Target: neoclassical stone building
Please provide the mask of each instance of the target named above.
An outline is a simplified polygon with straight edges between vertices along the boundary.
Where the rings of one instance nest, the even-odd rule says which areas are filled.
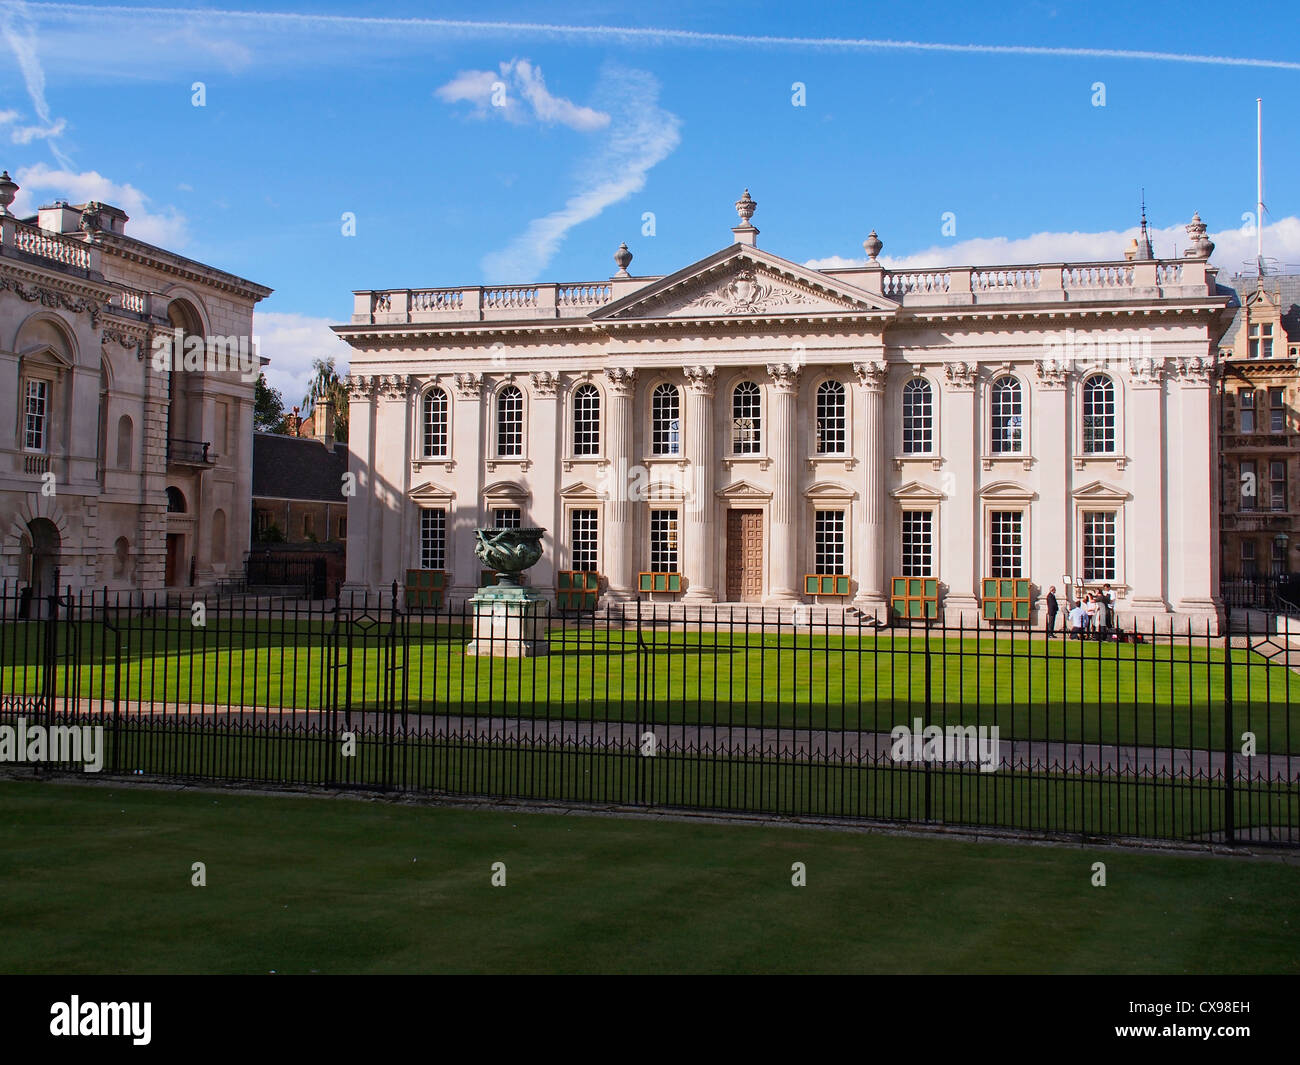
[[[126,235],[127,215],[109,204],[51,204],[26,221],[8,213],[17,188],[7,172],[0,176],[0,579],[44,596],[55,589],[158,590],[202,585],[240,569],[250,530],[252,420],[257,358],[251,352],[253,306],[271,290]],[[176,354],[160,368],[160,343]]]
[[[729,246],[666,277],[632,277],[626,244],[614,256],[619,271],[606,282],[357,292],[352,323],[335,327],[351,346],[350,462],[359,490],[349,503],[348,588],[377,589],[412,578],[454,597],[471,595],[482,574],[472,551],[474,527],[517,523],[547,528],[546,553],[531,582],[572,604],[570,588],[595,586],[605,601],[848,605],[881,612],[898,591],[894,578],[929,578],[946,615],[980,613],[990,598],[1029,596],[1011,612],[1036,617],[1047,589],[1068,574],[1094,587],[1109,582],[1128,616],[1217,618],[1218,575],[1212,374],[1219,339],[1233,317],[1233,295],[1217,286],[1204,224],[1194,218],[1185,258],[1157,262],[1145,238],[1118,261],[892,272],[878,262],[882,244],[874,231],[864,243],[870,260],[859,268],[814,270],[759,248],[748,191]]]

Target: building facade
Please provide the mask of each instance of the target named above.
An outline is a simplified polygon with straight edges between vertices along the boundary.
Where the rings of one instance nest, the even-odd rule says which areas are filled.
[[[252,419],[257,360],[251,353],[253,306],[271,290],[128,236],[126,214],[111,205],[54,203],[25,221],[7,212],[17,188],[6,172],[0,179],[0,427],[0,579],[44,596],[59,588],[157,589],[205,585],[240,567],[250,528]]]
[[[1240,296],[1240,308],[1220,347],[1221,517],[1222,571],[1226,578],[1272,577],[1300,570],[1300,424],[1297,415],[1300,354],[1300,275],[1234,278],[1231,283]]]
[[[747,191],[727,247],[666,277],[634,277],[626,244],[615,255],[617,274],[600,282],[357,292],[352,322],[335,329],[351,346],[350,472],[355,476],[347,589],[381,589],[415,571],[433,572],[451,597],[471,595],[480,579],[473,529],[515,523],[547,528],[546,554],[530,572],[535,588],[565,590],[578,574],[592,574],[604,601],[845,605],[879,613],[898,590],[894,578],[930,578],[946,615],[979,613],[989,593],[1028,596],[1030,617],[1065,575],[1116,590],[1123,615],[1217,619],[1218,555],[1213,371],[1220,337],[1232,318],[1232,294],[1217,287],[1204,225],[1194,218],[1186,257],[1157,262],[1146,245],[1113,262],[898,271],[884,269],[875,232],[864,243],[870,260],[856,268],[815,270],[759,249]]]

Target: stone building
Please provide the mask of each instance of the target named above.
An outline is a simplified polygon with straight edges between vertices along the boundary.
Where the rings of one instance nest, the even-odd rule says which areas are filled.
[[[1231,286],[1238,292],[1241,306],[1220,347],[1221,437],[1222,446],[1221,541],[1223,574],[1228,578],[1273,576],[1300,571],[1300,421],[1297,417],[1300,353],[1300,274],[1232,278]]]
[[[51,204],[24,221],[8,212],[17,188],[7,173],[0,176],[0,426],[8,426],[0,440],[0,578],[44,595],[56,587],[152,590],[206,584],[240,566],[250,527],[252,413],[258,360],[252,352],[252,309],[270,289],[130,237],[125,212],[105,204]]]
[[[470,595],[481,578],[471,531],[482,525],[530,524],[548,529],[545,556],[530,572],[534,587],[565,592],[584,573],[606,602],[841,604],[882,613],[900,593],[937,598],[929,607],[947,615],[1036,617],[1047,589],[1067,575],[1117,591],[1122,616],[1219,623],[1213,371],[1220,337],[1232,319],[1233,294],[1217,285],[1204,225],[1195,217],[1183,259],[1154,260],[1147,237],[1116,261],[891,271],[877,260],[883,243],[871,232],[865,266],[815,270],[759,248],[748,191],[726,247],[665,277],[633,277],[626,243],[615,254],[617,273],[599,282],[357,291],[352,321],[335,329],[352,347],[349,446],[359,492],[350,502],[349,589],[377,589],[423,571],[452,598]]]

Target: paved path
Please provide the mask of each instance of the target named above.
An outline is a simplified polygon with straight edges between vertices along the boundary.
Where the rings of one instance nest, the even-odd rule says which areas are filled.
[[[215,705],[133,703],[121,709],[127,719],[175,723],[199,721],[250,726],[278,726],[338,733],[354,730],[373,735],[427,739],[447,743],[466,742],[546,745],[637,752],[645,745],[647,732],[653,733],[656,753],[719,758],[779,758],[833,765],[856,765],[892,761],[893,740],[889,732],[687,724],[639,724],[635,722],[460,715],[396,714],[357,712],[350,715],[303,709],[237,709]],[[1222,778],[1224,759],[1222,751],[998,737],[997,770],[1093,775],[1113,773],[1172,777],[1179,780]],[[1300,783],[1299,754],[1233,755],[1233,769],[1238,780]],[[81,720],[111,718],[113,706],[96,700],[79,701]],[[33,704],[9,698],[0,701],[0,708],[12,715],[27,713],[32,724],[39,716]],[[977,752],[958,750],[948,765],[964,764],[977,771]],[[60,718],[69,707],[57,704]]]

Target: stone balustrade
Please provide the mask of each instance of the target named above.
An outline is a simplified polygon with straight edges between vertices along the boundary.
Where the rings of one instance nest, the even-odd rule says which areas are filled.
[[[11,216],[0,217],[0,247],[11,249],[67,267],[87,271],[95,269],[95,251],[85,243],[26,224]]]
[[[1214,269],[1203,259],[1163,260],[961,267],[893,271],[867,267],[825,270],[825,275],[907,306],[944,306],[1113,300],[1127,298],[1189,298],[1214,294]],[[579,318],[631,290],[624,281],[617,290],[610,281],[505,286],[423,289],[357,290],[352,323],[385,324]],[[639,284],[652,283],[657,278],[641,278]]]

